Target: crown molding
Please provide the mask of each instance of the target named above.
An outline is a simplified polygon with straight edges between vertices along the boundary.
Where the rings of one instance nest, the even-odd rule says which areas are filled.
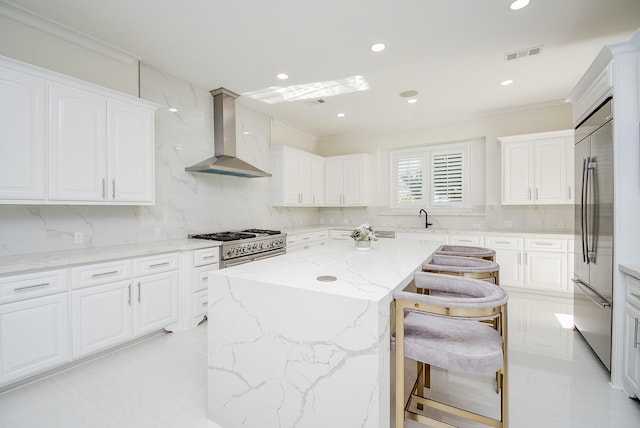
[[[111,58],[126,64],[131,64],[141,61],[141,57],[109,44],[49,19],[23,8],[3,0],[0,0],[0,15],[48,34]]]

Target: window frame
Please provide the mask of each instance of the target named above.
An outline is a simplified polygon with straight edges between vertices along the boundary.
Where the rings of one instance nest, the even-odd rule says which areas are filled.
[[[390,208],[395,211],[413,211],[417,208],[423,208],[434,211],[467,212],[471,210],[470,190],[471,162],[470,164],[471,141],[458,142],[392,150],[389,155],[390,163]],[[462,187],[462,194],[460,202],[452,202],[448,201],[439,203],[434,201],[434,171],[433,160],[436,155],[445,155],[449,153],[461,156],[462,175],[461,179]],[[420,157],[422,164],[422,199],[404,203],[399,202],[399,194],[400,190],[398,172],[398,160],[412,155]]]

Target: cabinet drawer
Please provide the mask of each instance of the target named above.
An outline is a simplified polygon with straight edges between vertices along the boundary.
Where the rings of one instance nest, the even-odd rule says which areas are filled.
[[[626,297],[627,302],[635,307],[640,310],[640,281],[633,277],[626,275],[627,288],[627,292]]]
[[[131,278],[131,262],[128,260],[122,260],[116,261],[75,267],[71,269],[71,288],[75,289],[123,280]]]
[[[326,230],[324,231],[314,232],[313,235],[313,239],[316,240],[321,240],[328,239],[329,235],[328,231]]]
[[[194,265],[195,267],[219,263],[219,247],[213,247],[211,248],[207,248],[194,251]]]
[[[555,251],[566,251],[567,245],[565,239],[541,238],[526,238],[525,241],[525,249],[528,250]]]
[[[333,239],[344,240],[348,240],[352,239],[351,236],[352,231],[350,230],[330,230],[329,234],[332,240]]]
[[[134,276],[140,276],[176,270],[178,267],[178,253],[174,253],[170,254],[166,254],[134,259]]]
[[[192,300],[191,298],[192,306],[192,310],[191,312],[195,317],[207,314],[208,308],[208,291],[206,290],[195,293]]]
[[[523,239],[516,237],[506,237],[490,236],[486,236],[486,246],[491,249],[522,249],[523,245]]]
[[[203,266],[193,269],[192,290],[194,292],[202,290],[207,290],[208,286],[208,277],[210,271],[218,269],[217,265],[210,265],[206,266]]]
[[[483,236],[477,235],[457,235],[453,234],[449,236],[449,244],[467,245],[476,246],[480,246],[484,245],[484,241]]]
[[[62,292],[68,290],[68,273],[67,269],[58,270],[13,276],[0,278],[0,303],[15,301]]]

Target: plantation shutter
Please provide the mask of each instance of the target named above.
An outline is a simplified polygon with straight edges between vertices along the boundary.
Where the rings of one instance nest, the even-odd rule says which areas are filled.
[[[456,205],[463,204],[464,200],[464,155],[463,151],[445,151],[441,152],[432,152],[431,160],[432,182],[432,203],[434,206],[441,205]]]
[[[395,186],[395,207],[406,207],[419,205],[424,207],[424,201],[425,197],[424,190],[424,152],[403,152],[395,153],[394,159],[395,177],[396,181]]]

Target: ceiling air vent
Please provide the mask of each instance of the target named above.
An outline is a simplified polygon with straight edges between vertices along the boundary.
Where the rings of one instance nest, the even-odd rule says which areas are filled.
[[[542,46],[538,46],[525,49],[512,52],[505,54],[505,60],[510,61],[530,56],[537,55],[541,53]]]

